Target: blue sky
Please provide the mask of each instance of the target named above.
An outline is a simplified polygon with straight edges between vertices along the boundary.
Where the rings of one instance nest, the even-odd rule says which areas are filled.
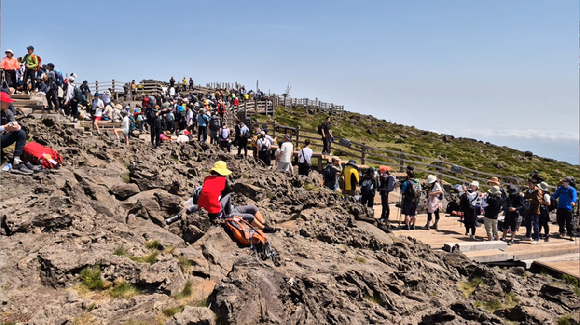
[[[431,131],[471,137],[524,150],[530,150],[539,155],[579,164],[579,1],[348,1],[226,1],[204,2],[175,0],[171,2],[147,1],[52,2],[29,0],[26,7],[33,24],[22,24],[22,7],[17,1],[2,1],[1,6],[1,49],[13,49],[16,55],[24,55],[26,46],[33,44],[45,63],[52,62],[61,70],[91,81],[145,79],[193,78],[196,83],[237,81],[252,89],[259,79],[262,90],[281,94],[290,83],[292,97],[306,97],[345,105],[346,109]]]

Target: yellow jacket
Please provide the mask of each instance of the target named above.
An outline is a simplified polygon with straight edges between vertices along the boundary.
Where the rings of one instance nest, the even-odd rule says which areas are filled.
[[[345,190],[352,190],[356,189],[356,185],[357,185],[359,181],[359,177],[358,170],[354,167],[351,165],[347,165],[344,170],[345,186]],[[354,175],[356,182],[355,184],[351,184],[352,176]]]

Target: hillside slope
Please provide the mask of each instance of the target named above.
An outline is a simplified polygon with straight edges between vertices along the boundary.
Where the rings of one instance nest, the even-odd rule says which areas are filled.
[[[571,175],[578,179],[580,166],[534,155],[530,157],[526,156],[525,152],[469,138],[456,138],[452,136],[446,136],[432,132],[418,129],[412,126],[407,126],[377,119],[369,115],[364,115],[352,112],[345,112],[344,116],[332,116],[332,130],[335,135],[373,147],[404,151],[414,154],[436,159],[440,157],[455,164],[470,168],[476,168],[480,171],[499,175],[519,177],[526,180],[533,170],[538,170],[550,185],[556,185],[562,177]],[[318,125],[323,122],[327,114],[312,111],[309,115],[305,109],[278,107],[276,113],[276,123],[309,130],[317,130]],[[260,121],[268,121],[272,118],[260,117]]]

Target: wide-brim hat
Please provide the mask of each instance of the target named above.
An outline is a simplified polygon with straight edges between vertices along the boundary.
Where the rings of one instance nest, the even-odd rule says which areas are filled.
[[[548,191],[549,189],[548,184],[546,182],[542,182],[538,184],[538,187],[543,191]]]
[[[507,193],[511,195],[511,194],[515,194],[519,192],[519,188],[517,186],[513,185],[512,185],[507,189]]]
[[[428,175],[427,179],[427,183],[430,184],[434,183],[437,180],[436,176],[432,175]]]
[[[107,91],[106,89],[105,94],[110,95],[111,93],[108,89]]]
[[[489,184],[495,184],[499,186],[500,185],[501,185],[499,181],[498,177],[492,177],[486,182]]]
[[[529,180],[528,178],[528,183],[538,184],[538,180],[534,178],[530,178]]]
[[[233,173],[227,168],[227,167],[226,163],[222,161],[217,161],[212,168],[212,169],[209,170],[210,172],[213,171],[217,173],[222,176],[227,176]]]
[[[12,50],[11,49],[7,49],[5,52],[5,53],[9,53],[14,54]]]
[[[287,134],[284,136],[285,140],[290,141],[291,141],[291,135]]]
[[[480,186],[480,185],[478,181],[472,181],[470,184],[470,186],[476,186],[478,189]]]
[[[346,164],[346,165],[350,165],[356,168],[358,168],[358,167],[355,161],[353,160],[349,160]]]
[[[495,185],[493,186],[492,186],[490,190],[488,192],[492,195],[497,196],[501,195],[501,191],[499,186]]]

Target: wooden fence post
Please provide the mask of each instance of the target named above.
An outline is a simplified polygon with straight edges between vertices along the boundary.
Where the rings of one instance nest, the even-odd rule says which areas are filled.
[[[404,170],[404,152],[402,149],[400,152],[400,172],[403,172]]]
[[[443,167],[444,165],[442,157],[440,157],[440,161],[439,163],[440,167],[439,172],[439,179],[442,180],[443,171]]]
[[[96,88],[95,92],[98,93],[98,81],[95,81],[95,88]]]
[[[300,139],[300,125],[298,125],[296,129],[296,147],[294,148],[298,148],[299,147]]]
[[[365,165],[366,149],[366,144],[367,143],[363,142],[361,153],[361,164],[364,165]]]

